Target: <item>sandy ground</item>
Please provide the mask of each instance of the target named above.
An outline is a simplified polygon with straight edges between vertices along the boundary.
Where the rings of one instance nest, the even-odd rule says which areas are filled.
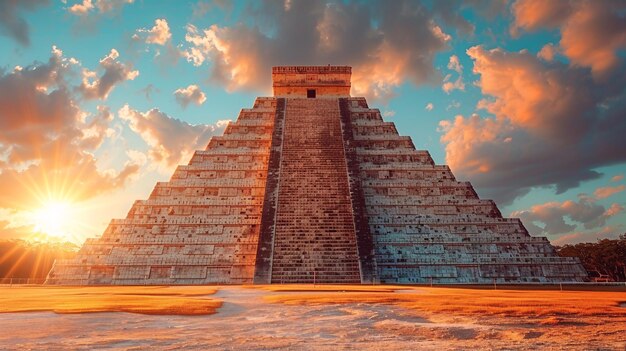
[[[185,287],[177,286],[166,287],[162,286],[150,286],[132,287],[128,286],[98,287],[55,287],[29,286],[9,287],[0,285],[0,313],[46,311],[50,311],[60,314],[106,312],[127,312],[144,314],[171,315],[202,315],[213,314],[221,305],[221,301],[207,296],[215,293],[217,289],[213,287],[201,286],[189,286]]]
[[[433,288],[285,286],[259,287],[233,287],[191,287],[154,288],[150,287],[99,288],[0,288],[0,322],[0,349],[90,350],[95,349],[118,350],[194,350],[198,349],[255,350],[502,350],[626,350],[626,308],[619,305],[626,303],[626,292],[505,291]],[[143,308],[132,312],[102,312],[109,306],[112,311],[119,311],[119,304],[98,304],[97,295],[104,301],[121,300],[126,307],[153,305],[151,313],[159,310],[158,306],[169,306],[165,313],[172,313],[180,303],[183,310],[190,311],[184,305],[201,306],[205,303],[222,302],[216,313],[182,313],[178,315],[144,314]],[[71,314],[57,308],[65,303],[72,305]],[[78,309],[86,295],[85,314]],[[33,303],[39,312],[10,312],[19,310],[33,311]],[[140,296],[140,299],[125,299],[118,296]]]

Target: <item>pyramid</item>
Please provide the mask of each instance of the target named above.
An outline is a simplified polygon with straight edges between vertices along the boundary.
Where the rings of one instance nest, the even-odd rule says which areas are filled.
[[[416,150],[410,137],[399,135],[394,124],[383,120],[378,109],[370,109],[364,97],[350,97],[351,68],[344,66],[289,66],[272,68],[274,96],[257,98],[252,109],[242,109],[236,122],[229,124],[222,136],[213,137],[205,150],[195,152],[188,165],[179,165],[169,181],[157,183],[148,199],[135,201],[125,219],[113,219],[101,237],[87,240],[75,258],[56,261],[47,279],[48,284],[104,285],[334,283],[462,283],[583,281],[587,275],[577,259],[558,257],[546,237],[531,237],[519,219],[503,217],[493,200],[480,199],[470,183],[457,181],[448,166],[435,164],[427,151]]]

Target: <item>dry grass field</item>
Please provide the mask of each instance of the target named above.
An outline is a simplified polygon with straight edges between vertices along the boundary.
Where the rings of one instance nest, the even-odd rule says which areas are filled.
[[[476,349],[537,350],[626,350],[626,293],[624,288],[606,291],[500,290],[391,286],[274,285],[266,286],[161,287],[0,287],[0,324],[5,332],[0,334],[0,349],[88,349],[137,350],[152,349],[299,350],[459,350]]]
[[[0,286],[0,313],[32,312],[39,311],[51,311],[59,314],[78,313],[111,312],[125,312],[145,314],[168,315],[202,315],[215,313],[221,305],[221,301],[205,297],[215,293],[216,289],[211,287],[78,287],[4,286]]]

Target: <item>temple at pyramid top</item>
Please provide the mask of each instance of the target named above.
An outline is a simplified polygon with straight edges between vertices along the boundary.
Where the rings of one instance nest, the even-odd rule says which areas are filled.
[[[204,150],[197,150],[187,165],[179,165],[168,182],[157,183],[147,198],[134,202],[125,218],[113,219],[101,237],[87,240],[75,258],[57,261],[48,276],[48,284],[78,284],[151,285],[190,284],[377,283],[403,284],[583,281],[587,275],[577,258],[558,257],[546,237],[531,237],[520,219],[503,217],[494,201],[480,198],[469,181],[458,181],[447,165],[437,165],[426,150],[417,150],[411,138],[399,134],[394,123],[384,120],[379,110],[369,106],[365,98],[350,96],[351,68],[346,66],[288,66],[272,68],[274,97],[258,97],[252,107],[242,109],[236,121],[229,124],[221,136],[214,136]]]
[[[350,94],[351,80],[351,67],[347,66],[329,66],[278,66],[272,68],[272,77],[274,93],[274,97],[282,97],[295,98],[299,97],[316,98],[327,98],[348,97]]]

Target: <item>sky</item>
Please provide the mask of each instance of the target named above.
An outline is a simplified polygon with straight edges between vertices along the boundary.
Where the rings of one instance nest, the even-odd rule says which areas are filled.
[[[546,236],[556,245],[616,237],[626,232],[626,62],[626,1],[467,0],[463,1],[281,1],[23,0],[0,2],[0,230],[0,239],[55,240],[81,243],[86,238],[100,236],[111,218],[124,218],[135,199],[147,199],[156,181],[167,181],[177,165],[187,163],[194,150],[204,149],[212,135],[220,135],[229,121],[236,120],[240,109],[252,107],[256,96],[271,96],[271,67],[279,65],[352,65],[352,95],[367,97],[370,107],[379,108],[385,119],[395,123],[401,135],[411,136],[416,148],[429,151],[437,164],[448,164],[458,180],[470,180],[481,197],[494,199],[505,216],[519,217],[532,235]]]

